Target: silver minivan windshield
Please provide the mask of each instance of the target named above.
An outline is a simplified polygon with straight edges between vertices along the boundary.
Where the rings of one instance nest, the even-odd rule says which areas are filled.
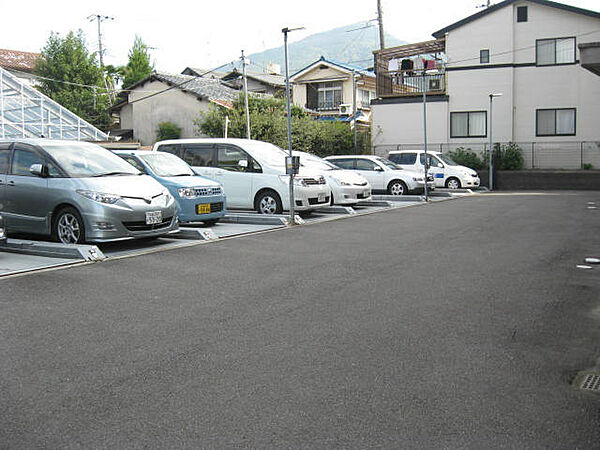
[[[147,152],[147,154],[137,154],[141,159],[148,164],[152,170],[157,176],[162,177],[191,176],[195,175],[195,173],[185,161],[174,155],[163,152]]]
[[[140,175],[139,171],[118,156],[107,150],[97,145],[88,143],[77,143],[49,143],[42,146],[45,151],[56,160],[59,165],[69,177],[74,178],[96,177],[124,175]]]

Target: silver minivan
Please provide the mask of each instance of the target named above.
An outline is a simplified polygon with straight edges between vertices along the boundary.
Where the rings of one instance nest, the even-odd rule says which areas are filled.
[[[63,243],[98,242],[159,236],[179,230],[175,201],[166,188],[111,152],[95,144],[83,142],[40,139],[0,141],[0,209],[9,231],[48,235]]]

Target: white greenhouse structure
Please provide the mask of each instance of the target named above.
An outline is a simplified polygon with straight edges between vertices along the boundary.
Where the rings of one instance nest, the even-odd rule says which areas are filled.
[[[96,141],[108,141],[108,135],[84,120],[2,68],[0,68],[0,139],[27,138],[36,138],[43,137],[55,139]]]

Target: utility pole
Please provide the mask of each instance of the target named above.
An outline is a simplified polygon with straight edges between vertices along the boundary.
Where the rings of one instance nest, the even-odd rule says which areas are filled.
[[[357,152],[357,96],[357,91],[356,74],[354,70],[352,71],[353,89],[353,102],[352,111],[354,130],[354,150],[356,154]]]
[[[384,35],[383,20],[382,16],[383,14],[381,6],[381,0],[377,0],[377,15],[379,27],[380,47],[381,51],[385,48]]]
[[[250,118],[249,114],[248,95],[247,81],[246,70],[247,61],[244,55],[244,50],[242,50],[241,58],[243,70],[243,87],[244,91],[245,109],[246,119],[247,139],[251,139],[250,128]]]
[[[428,156],[427,127],[427,101],[426,96],[428,85],[427,87],[426,70],[424,66],[422,74],[422,88],[423,110],[423,121],[424,143],[424,155],[425,159],[424,164],[424,189],[425,201],[428,202],[428,194],[429,196],[427,181],[428,183],[428,178],[429,160]]]
[[[290,101],[290,91],[289,72],[288,49],[288,33],[292,31],[301,30],[305,27],[291,28],[286,27],[281,30],[284,35],[284,52],[285,62],[286,84],[286,96],[287,118],[287,128],[288,146],[290,166],[291,166],[293,161],[292,142],[291,106]],[[294,169],[291,167],[289,175],[289,196],[290,224],[296,224],[294,208],[295,206],[294,189]]]
[[[88,16],[88,20],[92,23],[95,19],[97,21],[98,33],[98,47],[99,63],[103,76],[105,87],[108,94],[112,97],[104,71],[103,55],[102,38],[101,27],[101,23],[106,20],[113,20],[115,18],[104,15],[97,14],[93,14]]]

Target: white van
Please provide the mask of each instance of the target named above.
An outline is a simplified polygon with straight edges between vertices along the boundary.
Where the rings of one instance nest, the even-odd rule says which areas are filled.
[[[272,144],[256,140],[213,138],[196,138],[192,139],[168,140],[157,142],[152,151],[162,151],[174,154],[187,162],[198,174],[214,180],[223,185],[229,208],[253,209],[263,214],[280,214],[285,210],[289,210],[289,178],[285,170],[285,159],[287,152]],[[295,211],[308,211],[329,204],[331,193],[330,187],[323,176],[301,168],[299,174],[294,179]]]
[[[469,188],[477,188],[480,184],[480,179],[476,171],[467,167],[459,165],[447,156],[439,152],[428,152],[427,153],[429,161],[430,173],[434,178],[436,187],[445,187],[450,189]],[[423,172],[425,159],[425,151],[404,150],[402,151],[390,151],[388,158],[395,163],[403,168],[415,170],[419,172]]]

